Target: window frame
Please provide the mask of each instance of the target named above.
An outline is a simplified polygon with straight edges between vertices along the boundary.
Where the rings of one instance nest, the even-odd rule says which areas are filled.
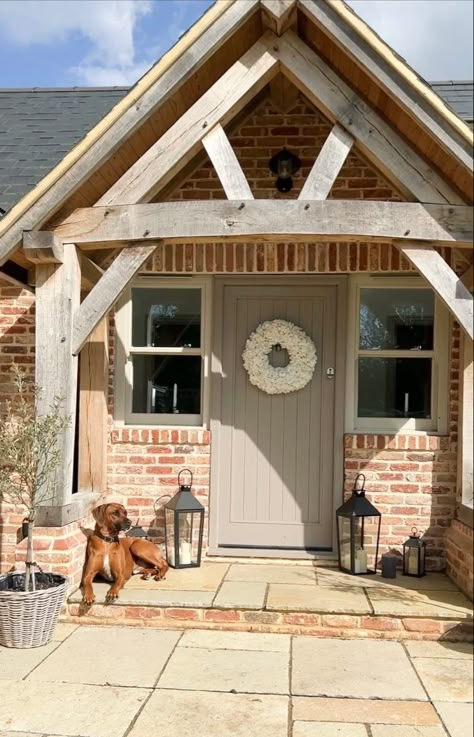
[[[128,426],[173,427],[207,429],[209,425],[211,315],[211,279],[203,277],[157,277],[141,276],[132,282],[119,300],[115,317],[115,331],[116,343],[114,369],[115,376],[114,387],[114,424]],[[176,414],[132,413],[133,367],[132,357],[137,355],[167,355],[200,356],[202,360],[201,389],[201,414]],[[164,289],[201,289],[201,344],[199,348],[140,346],[132,346],[132,292],[133,288]]]
[[[348,345],[348,353],[346,383],[347,398],[346,405],[346,432],[385,434],[423,432],[421,433],[444,434],[448,433],[448,383],[450,356],[450,317],[448,311],[434,292],[434,324],[433,349],[420,351],[414,356],[412,351],[400,350],[388,350],[372,351],[359,349],[359,337],[360,323],[359,318],[361,289],[431,289],[430,285],[416,275],[402,277],[366,275],[351,275],[349,280]],[[421,358],[430,358],[432,362],[431,403],[431,418],[374,418],[358,416],[358,357],[385,358],[410,358],[414,360]]]

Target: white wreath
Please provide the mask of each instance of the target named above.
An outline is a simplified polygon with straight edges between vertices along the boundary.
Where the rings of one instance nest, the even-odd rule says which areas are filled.
[[[260,324],[247,340],[242,356],[244,366],[247,371],[251,383],[268,394],[285,394],[303,389],[310,381],[313,375],[317,361],[316,349],[312,340],[301,328],[290,322],[281,319],[277,319]],[[274,367],[269,362],[269,355],[275,345],[279,345],[288,352],[289,362],[286,367]]]

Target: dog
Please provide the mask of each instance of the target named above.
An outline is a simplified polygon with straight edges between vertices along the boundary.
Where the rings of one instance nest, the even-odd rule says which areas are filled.
[[[93,510],[93,515],[96,521],[94,532],[88,539],[85,563],[81,585],[83,594],[83,602],[90,606],[95,600],[92,584],[98,574],[113,583],[106,595],[106,603],[111,603],[119,597],[119,592],[134,573],[140,573],[144,579],[153,575],[155,580],[164,579],[169,567],[156,545],[149,541],[128,537],[119,538],[119,532],[130,530],[131,524],[124,506],[117,503],[109,503],[100,506]]]

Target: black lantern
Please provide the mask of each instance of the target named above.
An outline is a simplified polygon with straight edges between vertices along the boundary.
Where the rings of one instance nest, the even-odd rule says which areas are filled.
[[[421,577],[425,575],[425,558],[426,542],[422,540],[416,527],[414,527],[408,540],[403,545],[403,574],[409,576]]]
[[[300,159],[285,148],[269,160],[269,167],[272,172],[277,175],[276,186],[279,191],[283,193],[289,192],[292,188],[293,184],[292,179],[292,175],[296,173],[300,168],[301,164]]]
[[[169,502],[164,506],[165,512],[165,537],[167,561],[174,568],[180,568],[199,567],[201,563],[202,544],[204,520],[204,508],[191,491],[193,475],[189,469],[182,469],[178,476],[179,490]],[[189,474],[189,483],[181,483],[182,474]]]
[[[132,537],[138,539],[150,540],[149,536],[143,528],[139,525],[139,521],[138,519],[136,525],[132,526],[126,533],[126,537]]]
[[[381,514],[368,500],[365,496],[365,478],[364,474],[359,474],[355,481],[351,496],[336,512],[339,565],[340,569],[351,574],[376,574],[380,533]],[[359,479],[362,479],[362,485],[358,489]]]

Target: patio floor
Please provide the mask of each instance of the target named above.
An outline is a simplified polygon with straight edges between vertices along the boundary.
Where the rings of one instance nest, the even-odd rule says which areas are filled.
[[[152,612],[143,609],[161,610],[162,618],[189,620],[193,622],[233,624],[232,629],[244,628],[245,624],[263,625],[257,629],[271,631],[290,631],[291,626],[313,627],[315,634],[333,634],[323,631],[328,627],[383,630],[393,639],[402,639],[407,629],[415,638],[425,622],[433,637],[456,627],[461,639],[468,639],[472,617],[472,604],[448,577],[439,573],[429,573],[422,580],[399,575],[393,580],[383,579],[379,576],[351,576],[331,567],[317,567],[313,564],[270,564],[239,562],[206,562],[198,569],[169,570],[165,581],[144,580],[135,576],[126,585],[117,603],[105,606],[105,594],[110,584],[95,582],[96,603],[92,608],[81,605],[81,591],[76,591],[69,599],[69,614],[87,619],[97,616],[103,621],[108,616],[113,622],[120,616],[128,620],[136,615],[152,619]]]

